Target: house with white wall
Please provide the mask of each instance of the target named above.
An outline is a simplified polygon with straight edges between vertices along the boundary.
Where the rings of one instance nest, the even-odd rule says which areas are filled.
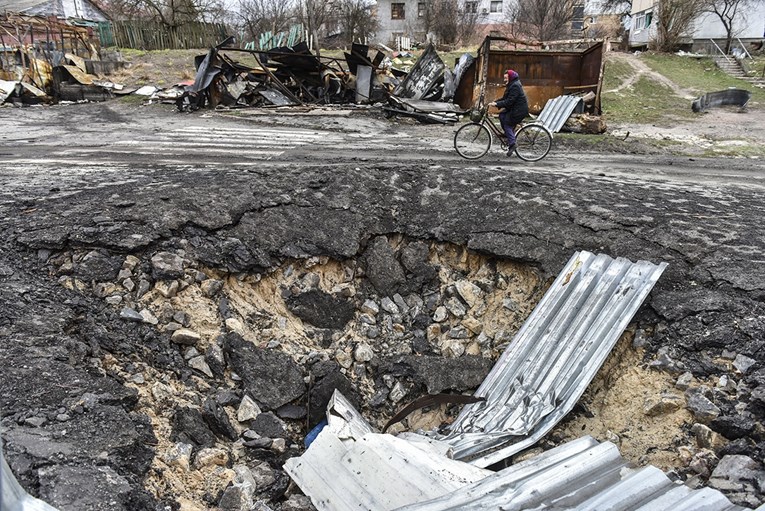
[[[656,23],[654,17],[661,0],[633,0],[632,4],[630,25],[629,46],[633,49],[647,48],[657,38]],[[686,35],[686,46],[694,51],[708,50],[713,40],[721,48],[726,38],[726,31],[718,16],[713,13],[703,13],[693,22]],[[745,43],[762,41],[765,37],[765,0],[755,0],[739,11],[734,21],[734,37],[738,37]]]

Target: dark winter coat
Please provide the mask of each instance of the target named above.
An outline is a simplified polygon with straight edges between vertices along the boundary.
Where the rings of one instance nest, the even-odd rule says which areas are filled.
[[[504,108],[507,112],[506,116],[511,119],[519,121],[526,117],[529,114],[528,101],[519,78],[516,77],[510,81],[506,87],[503,97],[495,102],[498,109]]]

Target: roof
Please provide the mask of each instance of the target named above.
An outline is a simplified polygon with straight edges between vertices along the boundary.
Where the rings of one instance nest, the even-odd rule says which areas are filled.
[[[644,261],[636,262],[582,251],[574,254],[474,395],[487,398],[483,402],[466,406],[450,428],[450,433],[441,439],[453,445],[455,458],[485,467],[502,460],[534,444],[572,409],[601,366],[634,315],[666,267],[666,263],[656,264]]]
[[[50,0],[0,0],[0,12],[23,12],[34,7],[49,3],[54,3]]]

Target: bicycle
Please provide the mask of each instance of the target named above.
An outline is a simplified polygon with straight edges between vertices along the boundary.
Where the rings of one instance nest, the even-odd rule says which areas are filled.
[[[459,128],[454,137],[454,146],[459,155],[467,159],[474,160],[483,157],[491,148],[493,139],[492,134],[499,140],[503,151],[508,150],[507,139],[501,127],[491,120],[487,107],[471,111],[471,122]],[[522,160],[532,162],[539,161],[547,155],[552,145],[552,134],[542,123],[534,121],[529,123],[521,123],[515,132],[516,138],[515,154]]]

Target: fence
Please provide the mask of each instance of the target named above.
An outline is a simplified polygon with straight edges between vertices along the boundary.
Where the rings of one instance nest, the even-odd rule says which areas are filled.
[[[222,24],[194,22],[175,27],[169,27],[160,23],[151,21],[112,21],[111,34],[105,33],[105,29],[100,32],[109,39],[109,34],[117,47],[130,48],[148,50],[206,48],[214,46],[227,37],[226,27]]]

